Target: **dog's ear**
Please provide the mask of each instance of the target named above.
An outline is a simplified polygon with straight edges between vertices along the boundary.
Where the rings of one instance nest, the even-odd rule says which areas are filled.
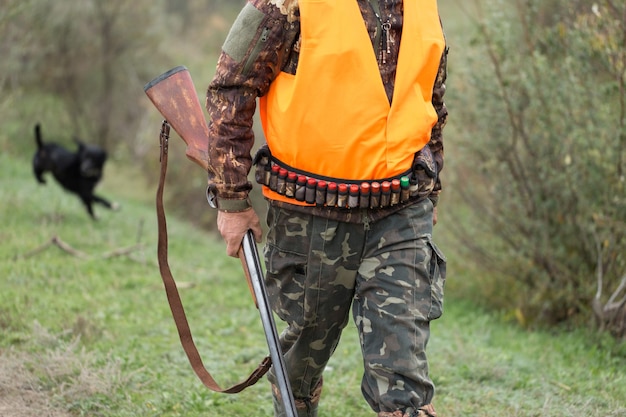
[[[35,138],[37,145],[38,149],[41,149],[43,146],[43,141],[41,133],[41,127],[39,123],[38,122],[35,126],[34,130],[35,132]]]

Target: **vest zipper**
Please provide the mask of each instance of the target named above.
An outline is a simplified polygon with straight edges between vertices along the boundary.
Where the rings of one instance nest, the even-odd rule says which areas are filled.
[[[253,49],[248,57],[242,70],[243,75],[248,75],[249,72],[253,64],[256,60],[264,45],[267,41],[270,30],[271,29],[267,26],[263,28],[262,32]]]

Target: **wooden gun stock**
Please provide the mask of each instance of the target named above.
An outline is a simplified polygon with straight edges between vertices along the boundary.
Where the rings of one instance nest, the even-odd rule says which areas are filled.
[[[208,126],[190,74],[186,67],[178,66],[157,77],[145,85],[144,90],[146,94],[158,110],[187,145],[186,152],[187,157],[207,171],[208,165]]]

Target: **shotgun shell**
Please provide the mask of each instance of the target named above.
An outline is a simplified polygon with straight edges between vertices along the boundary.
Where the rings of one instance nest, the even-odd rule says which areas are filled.
[[[285,168],[280,168],[278,173],[277,186],[277,190],[276,190],[279,194],[284,195],[286,191],[286,181],[288,172]]]
[[[401,202],[405,202],[409,200],[410,194],[410,189],[409,178],[406,176],[402,176],[400,180],[401,190]]]
[[[417,179],[414,175],[413,177],[409,177],[410,189],[410,196],[413,197],[417,196],[418,195],[419,187],[419,183]]]
[[[295,197],[297,201],[305,201],[305,192],[307,180],[306,176],[300,174],[297,178],[296,184]]]
[[[292,198],[296,197],[295,196],[296,183],[297,175],[296,173],[290,171],[287,176],[286,185],[285,196]]]
[[[268,163],[268,164],[264,166],[264,173],[263,184],[269,187],[270,183],[271,175],[271,164]]]
[[[357,184],[353,184],[349,186],[348,207],[353,208],[358,207],[359,201],[359,187]]]
[[[270,182],[269,186],[272,191],[277,191],[278,173],[281,168],[277,165],[273,165],[271,169]]]
[[[401,190],[400,181],[399,179],[393,179],[391,183],[391,201],[390,203],[392,206],[398,204],[400,201],[400,194]]]
[[[378,208],[380,204],[380,184],[377,182],[373,182],[372,184],[371,182],[370,193],[370,208]]]
[[[383,207],[387,207],[390,205],[391,195],[391,183],[388,181],[383,181],[381,185],[381,197],[380,206]]]
[[[343,208],[347,207],[348,193],[348,187],[347,185],[342,183],[343,184],[339,184],[338,189],[338,197],[337,206]]]
[[[307,181],[306,185],[305,198],[306,203],[313,204],[315,203],[316,193],[317,180],[313,178],[309,178]]]
[[[335,207],[337,204],[337,184],[334,182],[330,182],[327,187],[326,200],[326,205],[330,207]]]
[[[324,205],[326,200],[327,186],[327,182],[323,180],[321,180],[317,182],[315,201],[316,205],[320,206]]]
[[[366,182],[362,182],[360,186],[360,190],[359,207],[364,208],[369,208],[370,200],[370,184]]]

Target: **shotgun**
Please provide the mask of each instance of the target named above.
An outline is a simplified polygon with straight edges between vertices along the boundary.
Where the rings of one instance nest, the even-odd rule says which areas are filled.
[[[192,340],[182,305],[167,263],[167,234],[162,204],[162,198],[170,125],[187,145],[186,156],[206,171],[208,167],[208,127],[190,74],[186,67],[178,66],[164,73],[145,85],[144,91],[157,109],[165,118],[160,136],[161,146],[161,178],[157,195],[157,212],[159,220],[159,263],[172,311],[184,349],[192,366],[204,384],[214,391],[230,393],[237,392],[254,383],[268,370],[270,364],[263,364],[247,379],[254,382],[241,384],[235,389],[221,389],[203,366]],[[287,417],[297,417],[295,403],[290,385],[271,308],[264,285],[263,274],[257,247],[252,232],[247,231],[238,254],[255,303],[260,314],[280,395]]]

